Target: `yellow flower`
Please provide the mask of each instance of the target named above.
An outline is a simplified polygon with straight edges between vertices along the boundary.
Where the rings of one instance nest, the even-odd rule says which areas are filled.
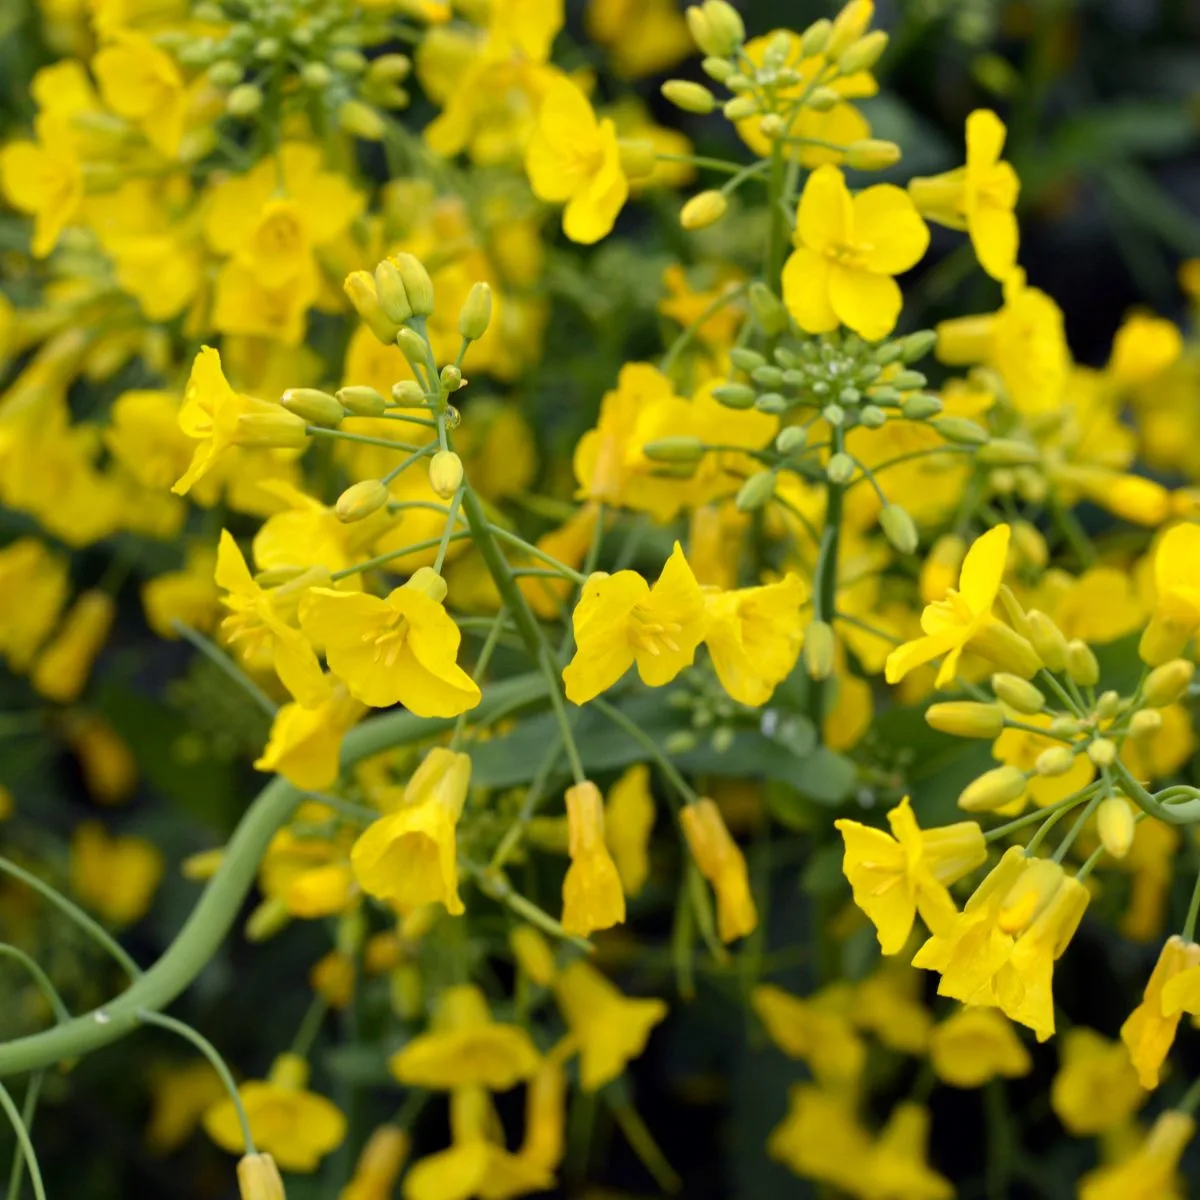
[[[680,822],[690,851],[699,870],[712,886],[717,898],[718,935],[724,943],[728,943],[753,931],[758,922],[758,914],[750,888],[745,858],[730,834],[716,804],[711,799],[704,798],[684,806],[680,813]]]
[[[613,785],[607,796],[604,821],[605,839],[618,873],[624,894],[629,898],[638,894],[648,878],[650,867],[648,849],[656,812],[650,785],[650,769],[643,763],[630,766]]]
[[[128,925],[139,919],[148,909],[163,874],[164,861],[159,849],[144,839],[133,836],[111,837],[99,822],[87,821],[76,828],[70,844],[69,876],[72,888],[85,904],[113,925]]]
[[[177,620],[188,628],[207,633],[216,623],[220,612],[219,591],[215,581],[216,555],[208,546],[197,544],[188,547],[184,566],[178,570],[166,572],[148,580],[142,585],[141,597],[147,623],[156,635],[173,641],[179,637],[173,623]]]
[[[111,454],[143,487],[166,490],[186,471],[194,450],[193,443],[180,427],[178,421],[179,407],[175,398],[168,391],[132,390],[123,393],[113,402],[109,415],[109,425],[104,432],[104,443]]]
[[[446,584],[428,568],[421,568],[408,582],[382,599],[364,594],[349,594],[326,588],[312,588],[301,603],[301,626],[325,651],[330,670],[346,683],[352,695],[373,708],[401,704],[421,717],[451,717],[475,707],[482,697],[478,687],[455,662],[462,636],[442,605]]]
[[[902,1102],[895,1107],[871,1150],[866,1166],[867,1177],[857,1194],[865,1200],[953,1200],[956,1193],[950,1181],[931,1168],[927,1162],[930,1120],[929,1110],[916,1102]]]
[[[83,198],[83,168],[78,158],[69,127],[69,118],[43,113],[35,122],[36,141],[13,141],[0,150],[0,180],[7,198],[16,209],[34,217],[35,223],[31,249],[35,257],[44,258],[52,252],[63,230],[78,214]]]
[[[791,673],[802,646],[805,621],[802,609],[808,591],[797,575],[788,574],[785,579],[768,585],[707,594],[708,625],[705,638],[717,677],[727,692],[740,703],[754,707],[767,703],[777,685]]]
[[[1006,134],[1005,126],[993,112],[982,108],[971,113],[966,121],[966,166],[935,177],[911,179],[908,186],[910,196],[924,217],[952,228],[967,229],[980,264],[994,278],[1003,282],[1015,266],[1018,243],[1018,229],[1014,211],[1021,183],[1011,165],[1000,158]]]
[[[56,624],[69,593],[68,565],[64,557],[51,551],[44,543],[34,537],[22,537],[0,549],[0,653],[14,672],[25,672]]]
[[[790,1057],[804,1061],[823,1085],[850,1090],[861,1077],[866,1061],[867,1048],[847,1014],[837,1002],[837,993],[819,994],[810,999],[801,999],[771,984],[755,987],[750,1002],[775,1045]]]
[[[890,334],[901,312],[902,294],[893,277],[917,264],[928,245],[929,233],[907,194],[893,185],[875,185],[851,197],[840,169],[829,164],[817,168],[807,180],[798,208],[794,250],[784,265],[782,282],[784,303],[797,323],[807,333],[829,332],[844,324],[871,342]]]
[[[832,1091],[810,1084],[793,1085],[789,1091],[789,1110],[783,1121],[771,1132],[767,1144],[768,1153],[798,1175],[831,1185],[855,1196],[861,1196],[868,1177],[868,1165],[872,1147],[869,1133],[859,1121],[852,1096],[842,1091]]]
[[[625,900],[618,872],[605,841],[603,799],[594,783],[585,781],[568,789],[566,795],[568,826],[568,850],[571,862],[563,882],[563,903],[562,926],[569,933],[584,936],[623,922],[625,918]]]
[[[1195,1122],[1191,1116],[1176,1109],[1161,1113],[1137,1151],[1122,1162],[1097,1168],[1080,1179],[1078,1200],[1171,1200],[1183,1194],[1178,1190],[1176,1174],[1180,1159],[1194,1132]]]
[[[944,598],[927,606],[921,615],[921,626],[925,636],[899,646],[888,655],[884,672],[889,683],[898,683],[912,670],[942,656],[936,680],[936,687],[944,688],[955,678],[960,658],[967,644],[997,623],[992,616],[992,607],[997,597],[1005,568],[1010,532],[1009,525],[999,524],[975,540],[963,561],[958,590],[948,589]]]
[[[115,112],[135,124],[155,149],[169,158],[176,157],[183,137],[187,103],[183,78],[174,59],[143,34],[122,30],[95,54],[92,65],[105,104]]]
[[[293,612],[297,596],[290,586],[265,590],[254,581],[242,553],[228,530],[222,530],[218,547],[215,580],[224,593],[220,602],[230,611],[220,625],[223,641],[232,646],[251,664],[272,666],[282,683],[299,702],[313,706],[321,704],[328,696],[329,685],[321,671],[315,652],[305,636],[284,618]]]
[[[892,963],[883,965],[855,987],[850,1009],[850,1016],[856,1028],[873,1033],[885,1047],[910,1055],[919,1055],[925,1053],[933,1026],[933,1018],[921,1000],[922,985],[919,973],[907,967]]]
[[[525,165],[533,192],[543,201],[566,204],[563,214],[563,230],[572,241],[591,245],[608,234],[628,196],[628,182],[623,171],[615,127],[609,118],[598,121],[586,96],[575,83],[565,78],[554,81],[545,92],[532,138],[526,150]]]
[[[624,570],[612,575],[602,572],[593,573],[584,585],[572,618],[577,651],[562,673],[567,695],[575,704],[583,704],[615,684],[635,662],[642,681],[652,687],[665,685],[690,664],[706,629],[704,598],[678,542],[653,588],[636,571]]]
[[[659,998],[631,999],[623,995],[589,963],[578,959],[562,970],[554,983],[555,996],[574,1043],[580,1053],[580,1084],[585,1091],[593,1092],[620,1075],[628,1063],[643,1052],[652,1029],[666,1017],[667,1004]]]
[[[986,862],[987,850],[980,826],[970,820],[923,832],[918,826],[907,797],[887,815],[893,836],[845,818],[834,822],[846,842],[843,870],[852,887],[855,902],[875,924],[883,954],[898,954],[907,942],[918,910],[932,932],[945,932],[959,914],[946,888]]]
[[[296,1054],[286,1053],[275,1060],[267,1080],[253,1080],[242,1084],[238,1090],[257,1149],[273,1156],[281,1169],[309,1174],[317,1169],[322,1158],[341,1144],[346,1134],[346,1120],[340,1110],[324,1097],[307,1090],[309,1065]],[[230,1153],[245,1153],[241,1127],[232,1099],[225,1097],[209,1109],[204,1118],[204,1129],[215,1142]]]
[[[1155,600],[1150,622],[1143,634],[1139,647],[1140,656],[1151,666],[1158,666],[1179,654],[1200,626],[1200,574],[1200,526],[1181,522],[1167,530],[1157,542],[1153,561]]]
[[[151,1113],[145,1132],[145,1140],[148,1148],[156,1155],[170,1154],[185,1143],[197,1127],[203,1114],[213,1103],[226,1094],[221,1080],[207,1059],[197,1059],[176,1066],[152,1068],[150,1080],[151,1098]]]
[[[241,1200],[286,1200],[283,1182],[276,1163],[270,1154],[245,1154],[239,1161],[237,1167],[237,1176]]]
[[[1024,415],[1037,415],[1058,411],[1071,366],[1061,309],[1046,293],[1026,285],[1024,272],[1016,268],[1004,282],[1004,304],[996,314],[951,319],[938,324],[937,358],[948,365],[987,364],[1000,375],[1013,405]]]
[[[1126,319],[1115,336],[1107,372],[1120,385],[1130,387],[1145,383],[1170,368],[1182,355],[1183,341],[1179,328],[1171,321],[1144,313],[1133,313]]]
[[[138,782],[138,763],[128,745],[111,725],[97,714],[76,711],[64,715],[62,726],[64,737],[78,759],[88,793],[101,804],[118,805],[129,799]]]
[[[1152,1090],[1158,1086],[1160,1071],[1174,1040],[1188,994],[1188,984],[1200,974],[1200,946],[1173,934],[1165,943],[1145,988],[1142,1000],[1122,1025],[1121,1038],[1128,1049],[1142,1087]]]
[[[471,763],[468,756],[439,747],[431,749],[406,786],[402,808],[374,823],[356,840],[350,860],[356,878],[368,894],[393,903],[405,914],[427,904],[440,903],[455,916],[465,911],[458,893],[456,827],[470,783]]]
[[[585,14],[587,32],[592,41],[607,48],[617,75],[633,80],[655,74],[672,66],[692,52],[692,40],[685,21],[672,0],[589,0]]]
[[[449,1090],[460,1087],[482,1087],[492,1091],[505,1091],[534,1076],[542,1059],[526,1031],[518,1026],[493,1021],[483,994],[475,985],[467,984],[448,988],[440,996],[432,1030],[412,1039],[388,1060],[389,1069],[399,1082],[408,1086]]]
[[[105,592],[90,590],[80,593],[57,632],[41,652],[31,672],[31,682],[39,693],[58,703],[70,703],[77,699],[85,687],[93,665],[110,631],[115,615],[115,601]]]
[[[1077,1137],[1097,1135],[1126,1124],[1146,1099],[1146,1093],[1141,1087],[1127,1047],[1120,1041],[1114,1042],[1083,1026],[1077,1026],[1064,1032],[1060,1049],[1060,1066],[1051,1086],[1051,1102],[1055,1113],[1071,1134]]]
[[[567,1081],[562,1061],[570,1051],[570,1039],[563,1039],[544,1059],[536,1074],[529,1081],[526,1096],[526,1117],[525,1132],[519,1156],[524,1161],[551,1171],[557,1168],[563,1157],[565,1148],[565,1116]]]
[[[1032,1059],[1007,1018],[993,1008],[966,1008],[958,1011],[935,1027],[930,1037],[929,1048],[930,1061],[939,1080],[958,1088],[974,1089],[997,1077],[1015,1078],[1028,1074],[1032,1069]]]
[[[408,1155],[411,1142],[408,1134],[398,1126],[384,1124],[375,1129],[361,1152],[352,1179],[339,1193],[338,1200],[390,1200],[397,1179]]]
[[[267,745],[254,765],[257,770],[277,772],[299,789],[320,790],[332,786],[337,780],[340,768],[339,760],[342,738],[364,713],[364,706],[349,696],[344,685],[330,686],[328,697],[317,706],[305,707],[298,703],[290,703],[279,709],[273,721]]]

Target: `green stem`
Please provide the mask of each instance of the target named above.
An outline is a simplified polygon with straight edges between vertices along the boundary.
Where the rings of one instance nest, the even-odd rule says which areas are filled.
[[[321,436],[402,452],[411,452],[425,449],[414,444],[395,441],[311,425],[306,427],[309,436]],[[432,424],[432,422],[419,422],[423,424]]]
[[[439,574],[441,573],[444,563],[453,527],[457,518],[463,489],[459,488],[451,501],[445,524],[433,566],[434,571]]]
[[[681,1190],[682,1180],[673,1168],[656,1142],[641,1116],[631,1104],[627,1103],[609,1103],[610,1110],[628,1143],[657,1184],[660,1190],[668,1194],[676,1194]]]
[[[418,449],[410,454],[397,465],[380,478],[379,482],[386,486],[401,474],[409,467],[421,459],[434,453],[435,447],[432,443]]]
[[[781,290],[781,273],[787,238],[787,221],[781,203],[785,186],[786,164],[780,143],[776,141],[772,148],[768,189],[768,237],[765,255],[764,274],[766,285],[778,296]]]
[[[438,537],[426,539],[374,557],[331,574],[330,578],[331,582],[337,582],[354,574],[374,569],[385,565],[400,558],[425,550],[440,547],[445,537],[444,533]],[[451,534],[444,540],[451,541],[463,540],[472,536],[469,530],[461,530]]]
[[[681,353],[690,343],[709,319],[724,307],[741,297],[747,290],[748,284],[741,284],[724,292],[707,305],[702,311],[674,340],[664,355],[659,365],[660,372],[667,374]]]
[[[1009,1194],[1012,1152],[1012,1132],[1004,1085],[1000,1079],[993,1079],[986,1084],[984,1090],[986,1134],[986,1179],[988,1200],[1006,1200]]]
[[[36,1200],[46,1200],[46,1193],[36,1155],[26,1126],[8,1090],[0,1083],[0,1105],[4,1110],[12,1126],[20,1152],[28,1168],[33,1186]]]
[[[1054,852],[1052,860],[1060,864],[1064,861],[1071,847],[1091,817],[1110,791],[1111,785],[1106,777],[1104,781],[1104,787],[1093,796]]]
[[[27,1089],[21,1113],[21,1124],[30,1135],[45,1075],[45,1071],[38,1071],[31,1076]],[[19,1200],[26,1160],[24,1153],[17,1153],[14,1158],[10,1174],[8,1190],[6,1194],[7,1200]]]
[[[1123,792],[1146,814],[1173,825],[1188,825],[1200,822],[1200,793],[1184,803],[1167,805],[1161,803],[1135,779],[1124,763],[1117,759],[1110,768],[1120,784]]]
[[[213,1067],[227,1091],[235,1109],[242,1132],[245,1154],[257,1154],[248,1118],[236,1083],[223,1058],[213,1045],[190,1025],[164,1014],[143,1009],[136,1014],[140,1021],[172,1032],[186,1040],[198,1049]]]
[[[814,620],[826,622],[832,625],[836,617],[836,597],[838,578],[840,537],[845,486],[827,480],[825,522],[822,530],[813,584]],[[820,739],[823,721],[825,680],[813,680],[810,684],[810,716]],[[843,450],[844,434],[840,426],[832,430],[833,450],[836,454]]]
[[[70,1013],[57,990],[46,973],[32,957],[17,947],[9,944],[0,944],[0,957],[9,957],[21,964],[30,975],[48,1003],[54,1015],[56,1022],[70,1021]]]
[[[666,154],[658,153],[654,156],[661,162],[669,162],[684,163],[733,175],[740,173],[745,168],[725,160],[699,156]]]
[[[110,934],[89,915],[50,885],[5,858],[0,856],[0,871],[14,877],[40,894],[60,910],[99,945],[103,947],[131,978],[136,979],[142,976],[141,968]]]
[[[1192,1084],[1176,1106],[1176,1110],[1191,1116],[1200,1104],[1200,1078]]]
[[[684,803],[697,803],[700,797],[687,782],[671,760],[644,730],[612,704],[598,697],[591,701],[592,706],[642,747],[661,770]]]
[[[989,843],[1020,829],[1046,820],[1050,818],[1058,819],[1059,814],[1064,813],[1085,800],[1096,785],[1091,785],[1091,787],[1043,809],[1039,809],[986,832],[983,839]]]
[[[1198,873],[1190,901],[1182,933],[1182,937],[1185,942],[1193,942],[1198,916],[1200,916],[1200,873]]]
[[[472,674],[473,681],[477,684],[481,684],[507,621],[507,608],[501,605],[490,627],[475,664]],[[456,751],[466,728],[470,713],[465,710],[456,720],[449,748]]]
[[[567,933],[559,922],[519,893],[515,891],[501,873],[460,858],[460,864],[475,881],[485,894],[503,904],[520,917],[554,938],[562,940],[590,953],[594,946],[586,939]]]
[[[330,1008],[324,997],[316,995],[311,1003],[293,1040],[290,1051],[297,1056],[307,1059]]]
[[[279,708],[238,665],[231,657],[220,650],[213,642],[197,631],[187,626],[177,619],[173,619],[171,623],[175,632],[207,658],[252,698],[257,705],[273,720]]]
[[[1054,691],[1059,700],[1067,710],[1077,717],[1081,717],[1085,715],[1077,706],[1073,698],[1049,670],[1043,667],[1038,672],[1038,677],[1049,687]]]

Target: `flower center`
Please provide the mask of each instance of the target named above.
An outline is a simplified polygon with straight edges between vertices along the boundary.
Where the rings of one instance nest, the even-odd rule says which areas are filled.
[[[394,666],[406,643],[409,630],[409,622],[401,612],[395,612],[384,619],[382,630],[365,633],[362,638],[363,643],[373,643],[374,649],[373,660],[387,668]]]
[[[682,625],[678,622],[656,619],[636,605],[629,617],[628,637],[632,646],[653,656],[658,656],[665,650],[678,654],[680,647],[675,639],[682,631]]]

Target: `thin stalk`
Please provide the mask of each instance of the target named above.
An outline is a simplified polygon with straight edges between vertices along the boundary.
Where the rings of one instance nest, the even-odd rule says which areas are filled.
[[[177,619],[172,619],[172,627],[177,634],[207,658],[253,699],[260,709],[273,720],[279,708],[238,665],[233,659],[202,634],[187,626]]]
[[[452,531],[458,515],[458,510],[461,503],[462,491],[461,486],[455,493],[451,502],[433,566],[434,571],[439,574],[441,573],[444,563]]]
[[[21,1122],[27,1133],[31,1134],[32,1128],[46,1071],[40,1070],[32,1075],[28,1084],[21,1112]],[[10,1174],[8,1190],[6,1194],[7,1200],[19,1200],[26,1160],[22,1153],[17,1153],[14,1158]]]
[[[303,1058],[307,1059],[328,1013],[330,1004],[320,995],[314,998],[305,1014],[291,1045],[291,1053]]]
[[[1185,942],[1193,942],[1198,918],[1200,914],[1200,873],[1198,873],[1190,901],[1182,933],[1182,937]]]
[[[649,735],[617,708],[605,700],[598,697],[589,702],[602,714],[641,746],[659,767],[679,796],[686,803],[696,803],[700,798],[693,788],[688,784],[674,764]]]
[[[560,922],[517,892],[499,872],[460,858],[459,863],[485,894],[503,904],[520,917],[552,937],[569,943],[589,953],[593,950],[592,944],[586,939],[566,932]]]
[[[827,480],[825,524],[821,534],[813,587],[814,619],[832,624],[836,616],[836,599],[841,527],[845,486]],[[810,684],[810,717],[820,739],[823,721],[825,680],[813,680]],[[844,433],[840,427],[834,427],[832,434],[834,453],[843,451]]]
[[[308,425],[305,431],[311,436],[317,436],[328,437],[364,445],[369,445],[399,452],[411,452],[424,448],[411,443],[406,443],[333,429],[318,426]],[[423,424],[432,424],[432,422],[421,422]]]
[[[70,1013],[56,988],[40,965],[29,955],[17,947],[9,944],[0,944],[0,957],[8,957],[20,963],[30,975],[52,1010],[56,1021],[60,1023],[70,1020]]]
[[[11,1124],[18,1144],[19,1152],[27,1165],[34,1190],[36,1200],[46,1200],[46,1193],[35,1151],[21,1114],[7,1089],[0,1083],[0,1105],[4,1110]]]

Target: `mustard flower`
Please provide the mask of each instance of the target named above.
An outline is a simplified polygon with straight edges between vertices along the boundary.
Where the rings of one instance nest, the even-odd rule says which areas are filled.
[[[893,836],[845,818],[834,823],[845,839],[844,872],[851,885],[856,903],[874,923],[883,954],[899,954],[909,937],[918,910],[932,932],[946,932],[959,914],[946,888],[986,862],[987,848],[979,825],[969,821],[925,831],[920,830],[907,797],[887,815]]]
[[[1081,1025],[1065,1031],[1060,1042],[1060,1066],[1051,1086],[1051,1104],[1058,1118],[1073,1136],[1094,1136],[1126,1124],[1146,1100],[1147,1094],[1140,1084],[1127,1046],[1120,1041],[1112,1041]]]
[[[129,835],[111,837],[99,822],[87,821],[77,827],[71,839],[68,872],[72,888],[85,904],[113,925],[128,925],[140,919],[148,909],[161,880],[165,865],[161,852],[146,839]]]
[[[866,1180],[857,1194],[865,1200],[953,1200],[956,1194],[953,1184],[927,1163],[930,1128],[930,1112],[923,1106],[912,1101],[899,1103],[892,1111],[871,1150],[866,1166]]]
[[[619,875],[623,892],[628,897],[634,897],[644,886],[650,870],[648,850],[656,811],[650,784],[650,770],[646,763],[630,766],[613,785],[606,798],[604,822],[605,839]]]
[[[1128,1050],[1142,1087],[1151,1090],[1158,1086],[1161,1068],[1174,1041],[1181,1017],[1200,974],[1200,945],[1174,935],[1166,940],[1145,988],[1142,1000],[1121,1027],[1121,1038]]]
[[[773,1043],[788,1056],[805,1062],[822,1085],[852,1091],[860,1078],[866,1063],[867,1047],[836,992],[831,989],[807,999],[796,997],[774,985],[764,984],[755,988],[751,995],[751,1003]]]
[[[997,1077],[1013,1078],[1027,1075],[1032,1069],[1032,1059],[1009,1020],[995,1008],[973,1007],[959,1010],[935,1027],[930,1036],[929,1047],[930,1062],[939,1080],[958,1088],[974,1089]]]
[[[1140,656],[1151,666],[1158,666],[1177,656],[1200,626],[1200,575],[1200,526],[1181,522],[1167,530],[1158,541],[1154,553],[1153,567],[1155,598],[1151,619],[1143,634],[1139,647]]]
[[[619,874],[605,841],[603,799],[595,784],[585,781],[568,789],[566,793],[568,828],[568,850],[571,862],[563,882],[563,902],[562,925],[566,932],[583,936],[622,923],[625,918],[625,899]]]
[[[93,589],[80,593],[54,636],[43,648],[32,670],[31,683],[40,694],[59,703],[70,703],[77,699],[85,687],[93,665],[111,629],[115,616],[115,602],[108,593]]]
[[[1196,1121],[1189,1115],[1177,1110],[1169,1110],[1160,1114],[1139,1148],[1128,1158],[1115,1164],[1102,1166],[1090,1172],[1081,1179],[1078,1192],[1079,1200],[1158,1200],[1180,1194],[1177,1189],[1177,1169],[1184,1150],[1193,1136]]]
[[[129,30],[121,30],[95,54],[92,65],[104,102],[112,111],[129,120],[139,128],[153,147],[166,157],[173,158],[177,155],[183,137],[187,105],[187,97],[181,72],[175,60],[145,35]]]
[[[78,214],[84,197],[83,170],[69,127],[69,118],[43,112],[35,122],[36,141],[21,140],[11,142],[0,151],[0,176],[5,194],[15,208],[34,217],[35,224],[31,249],[36,258],[45,258],[54,249],[64,229]]]
[[[409,1135],[397,1125],[384,1124],[376,1128],[367,1141],[357,1161],[354,1174],[349,1183],[339,1192],[338,1200],[390,1200],[398,1177],[408,1156],[411,1144]]]
[[[0,653],[14,672],[26,671],[56,623],[69,595],[69,580],[67,560],[34,537],[21,537],[0,549]]]
[[[893,277],[916,265],[928,247],[929,233],[906,192],[892,185],[875,185],[851,197],[840,168],[827,164],[817,168],[807,180],[798,208],[794,250],[784,265],[782,281],[784,303],[799,326],[808,333],[826,333],[843,324],[872,342],[892,332],[902,308],[902,294]]]
[[[717,898],[717,915],[718,935],[723,942],[728,943],[753,931],[758,922],[758,914],[750,888],[745,858],[730,834],[718,807],[711,799],[703,798],[683,807],[680,813],[680,821],[688,847],[700,872],[711,885]]]
[[[642,681],[650,686],[663,686],[691,664],[706,627],[704,598],[678,541],[653,588],[637,572],[626,570],[612,574],[593,572],[584,585],[572,618],[577,651],[562,673],[568,699],[582,705],[616,683],[635,662]]]
[[[832,1090],[810,1084],[798,1084],[789,1089],[789,1112],[768,1138],[767,1149],[770,1156],[781,1162],[798,1175],[831,1185],[853,1196],[861,1196],[868,1178],[871,1143],[870,1135],[858,1118],[853,1097],[844,1090]]]
[[[306,790],[320,790],[331,787],[337,780],[340,769],[340,754],[342,739],[364,713],[366,707],[350,696],[343,684],[330,685],[327,698],[313,708],[293,703],[282,706],[274,718],[266,747],[254,765],[257,770],[277,772],[297,787]]]

